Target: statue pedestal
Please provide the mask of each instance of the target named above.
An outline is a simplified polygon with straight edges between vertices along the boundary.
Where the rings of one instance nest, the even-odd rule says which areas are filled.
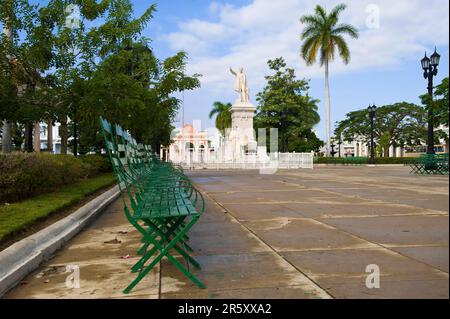
[[[233,146],[233,158],[236,159],[241,158],[244,154],[249,153],[256,153],[256,149],[257,143],[255,137],[253,125],[253,121],[256,111],[256,107],[249,102],[236,101],[233,105],[231,109],[232,117],[232,125],[231,132],[229,136],[230,141]]]

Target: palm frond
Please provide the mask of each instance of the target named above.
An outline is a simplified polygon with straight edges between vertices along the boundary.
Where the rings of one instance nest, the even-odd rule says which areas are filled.
[[[301,39],[303,39],[303,40],[310,37],[318,35],[318,34],[320,31],[321,30],[314,25],[309,25],[303,30],[301,35]]]
[[[300,18],[300,22],[303,24],[319,27],[322,25],[322,21],[319,18],[319,17],[312,15],[305,15]]]
[[[342,58],[345,64],[347,64],[350,62],[351,58],[351,53],[347,43],[346,43],[345,39],[341,36],[334,36],[334,40],[338,49],[340,57]]]
[[[302,57],[308,65],[312,65],[315,61],[317,57],[317,53],[319,49],[320,45],[320,37],[318,36],[314,36],[307,39],[304,42],[301,48],[301,53]]]
[[[331,21],[335,21],[337,22],[341,13],[347,8],[347,5],[345,4],[340,4],[336,6],[335,6],[330,13],[329,18]]]
[[[306,25],[301,35],[303,42],[301,49],[301,55],[308,65],[312,64],[316,61],[318,53],[320,56],[320,64],[322,65],[335,59],[336,49],[346,64],[350,61],[350,51],[346,42],[343,36],[347,35],[355,39],[359,36],[357,29],[349,24],[338,24],[339,16],[347,7],[345,4],[340,4],[333,8],[329,16],[323,6],[318,5],[315,9],[315,15],[306,15],[299,20]]]
[[[349,63],[351,58],[351,54],[348,46],[345,40],[342,36],[333,36],[333,40],[335,43],[338,49],[340,57],[342,58],[345,64],[347,64]]]
[[[315,9],[315,11],[316,15],[322,19],[322,21],[326,21],[327,19],[327,14],[325,8],[320,5],[317,5]]]
[[[357,29],[353,26],[349,24],[339,24],[337,27],[332,30],[332,34],[335,35],[344,35],[342,34],[348,35],[353,38],[356,39],[359,37],[359,33]]]

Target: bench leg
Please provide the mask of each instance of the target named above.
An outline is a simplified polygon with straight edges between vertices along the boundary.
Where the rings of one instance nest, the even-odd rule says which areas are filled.
[[[177,243],[190,229],[198,220],[200,216],[195,216],[164,248],[161,244],[165,239],[160,239],[162,241],[154,240],[153,244],[160,253],[137,277],[124,291],[125,294],[127,294],[149,273],[157,264],[161,259],[165,256],[181,271],[194,283],[200,288],[206,288],[204,284],[201,282],[191,273],[172,256],[169,252]]]

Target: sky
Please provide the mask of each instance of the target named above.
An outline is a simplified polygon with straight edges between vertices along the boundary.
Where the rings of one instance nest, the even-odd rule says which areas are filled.
[[[286,0],[167,0],[161,1],[133,0],[136,16],[142,14],[149,5],[157,2],[157,13],[142,34],[152,39],[152,49],[159,58],[166,58],[181,50],[187,51],[189,55],[188,73],[202,73],[201,88],[185,92],[185,123],[191,123],[195,120],[201,120],[203,128],[214,127],[214,121],[209,119],[208,115],[214,101],[234,102],[238,95],[233,91],[234,79],[228,68],[244,68],[248,78],[252,102],[256,104],[256,94],[264,87],[264,76],[269,74],[267,60],[283,56],[289,67],[294,68],[298,77],[310,79],[310,95],[320,100],[319,111],[322,120],[315,128],[321,138],[325,138],[325,105],[324,72],[320,65],[308,66],[301,59],[299,53],[301,44],[300,35],[303,27],[299,20],[301,16],[313,13],[315,5],[320,4],[331,10],[338,3],[346,3],[348,8],[342,15],[341,21],[355,25],[360,31],[360,39],[348,41],[353,58],[347,66],[338,58],[330,65],[331,111],[332,123],[343,119],[348,112],[367,107],[374,102],[378,106],[404,101],[419,103],[419,95],[426,92],[426,84],[420,64],[426,50],[430,55],[436,46],[442,57],[438,75],[434,82],[438,83],[449,74],[449,2],[445,0]],[[179,115],[176,125],[180,125],[181,119]]]
[[[342,22],[354,24],[360,31],[360,39],[348,41],[352,55],[351,64],[345,65],[338,59],[330,66],[331,103],[332,123],[343,119],[348,112],[366,107],[373,102],[378,106],[403,101],[419,103],[418,96],[426,92],[427,83],[423,77],[420,61],[426,51],[432,53],[435,45],[442,57],[438,75],[435,80],[437,84],[449,74],[449,2],[445,0],[337,0],[312,1],[308,0],[226,0],[213,2],[204,0],[167,0],[157,2],[158,11],[144,34],[153,39],[152,47],[159,58],[168,56],[180,50],[186,50],[190,56],[188,72],[202,74],[202,87],[194,91],[185,92],[185,123],[201,119],[203,128],[213,126],[213,121],[207,118],[214,101],[235,102],[236,94],[233,90],[233,78],[228,68],[244,67],[248,77],[252,101],[256,104],[255,95],[264,87],[264,76],[270,73],[266,61],[283,55],[290,67],[294,68],[298,77],[310,79],[310,94],[320,100],[319,111],[322,119],[316,130],[322,139],[325,135],[325,109],[324,70],[317,64],[309,68],[301,59],[299,53],[301,44],[300,35],[303,27],[299,20],[302,15],[313,13],[315,5],[320,4],[329,9],[342,2],[349,6],[342,16]],[[142,13],[151,1],[134,0],[137,15]]]

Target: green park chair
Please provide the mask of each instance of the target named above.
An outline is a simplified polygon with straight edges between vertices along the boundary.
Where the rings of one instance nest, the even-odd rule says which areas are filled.
[[[131,267],[131,271],[139,274],[123,292],[128,293],[165,257],[171,261],[178,269],[200,288],[205,288],[204,284],[195,277],[189,270],[189,266],[185,267],[173,256],[172,252],[176,252],[181,255],[186,263],[200,269],[200,265],[190,254],[193,250],[188,243],[189,238],[187,234],[192,227],[199,220],[205,209],[205,203],[202,194],[196,190],[180,168],[158,160],[149,147],[137,143],[135,139],[118,125],[112,125],[100,117],[100,123],[105,141],[106,148],[111,161],[116,179],[123,202],[125,215],[128,220],[142,235],[142,244],[137,253],[141,257],[137,263]]]

